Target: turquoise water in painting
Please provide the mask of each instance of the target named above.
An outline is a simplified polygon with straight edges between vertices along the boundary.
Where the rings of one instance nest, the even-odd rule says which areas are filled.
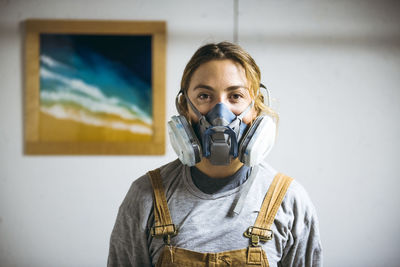
[[[128,130],[134,133],[152,134],[152,100],[151,77],[151,36],[143,36],[59,35],[53,34],[41,34],[40,63],[40,103],[41,111],[56,118],[73,120],[90,125],[111,127],[115,129]]]

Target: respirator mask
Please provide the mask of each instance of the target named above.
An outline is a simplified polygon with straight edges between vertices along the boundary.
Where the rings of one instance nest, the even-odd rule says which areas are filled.
[[[254,100],[241,114],[236,115],[226,106],[222,103],[218,103],[205,115],[201,114],[184,93],[181,90],[176,97],[176,105],[180,116],[173,116],[168,123],[168,131],[172,146],[182,163],[189,166],[193,166],[200,161],[202,157],[207,157],[212,165],[229,165],[232,159],[237,158],[247,166],[254,166],[261,162],[267,155],[275,142],[276,126],[275,120],[266,114],[262,114],[253,121],[250,126],[243,123],[242,118],[254,107]],[[182,93],[190,107],[198,118],[198,122],[191,124],[187,121],[179,107],[179,100]],[[264,103],[269,106],[270,104],[270,96],[269,92],[265,87],[261,86],[265,91],[264,98]]]

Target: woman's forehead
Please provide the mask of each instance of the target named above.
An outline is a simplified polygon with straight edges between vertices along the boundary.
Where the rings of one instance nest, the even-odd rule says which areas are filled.
[[[208,87],[222,86],[226,87],[233,86],[238,86],[247,87],[247,79],[243,67],[239,64],[231,60],[214,60],[206,62],[199,66],[193,74],[191,78],[189,88],[197,88],[200,86],[210,86]]]

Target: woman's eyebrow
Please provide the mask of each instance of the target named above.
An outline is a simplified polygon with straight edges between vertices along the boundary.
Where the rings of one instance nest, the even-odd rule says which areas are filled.
[[[234,86],[230,86],[225,89],[225,91],[231,91],[240,89],[244,89],[248,90],[248,88],[246,86],[242,85],[232,85]]]
[[[231,91],[239,89],[247,89],[245,90],[249,89],[245,86],[243,85],[233,85],[231,86],[230,86],[224,89],[226,91]],[[208,85],[202,84],[198,84],[200,85],[196,85],[193,89],[194,90],[198,89],[202,89],[211,90],[211,91],[215,90],[214,88]]]
[[[213,90],[211,91],[215,90],[214,88],[208,85],[203,84],[199,84],[197,85],[192,89],[194,90],[198,89],[202,89]]]

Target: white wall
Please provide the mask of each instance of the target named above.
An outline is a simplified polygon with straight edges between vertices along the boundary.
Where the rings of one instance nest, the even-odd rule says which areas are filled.
[[[272,1],[241,0],[239,6],[239,43],[252,54],[262,69],[263,79],[278,100],[281,119],[279,141],[270,156],[271,164],[279,170],[293,176],[307,188],[318,210],[325,253],[325,266],[398,266],[400,245],[399,185],[400,130],[398,117],[400,113],[400,4],[395,1],[288,1]],[[168,24],[167,79],[167,103],[166,118],[176,113],[173,104],[184,65],[198,46],[210,41],[233,40],[233,0],[173,1],[91,1],[52,1],[48,0],[16,1],[0,0],[0,262],[0,266],[104,266],[107,258],[109,237],[119,205],[133,180],[147,171],[176,158],[168,145],[166,156],[24,156],[23,151],[23,70],[21,21],[27,18],[166,20]]]

